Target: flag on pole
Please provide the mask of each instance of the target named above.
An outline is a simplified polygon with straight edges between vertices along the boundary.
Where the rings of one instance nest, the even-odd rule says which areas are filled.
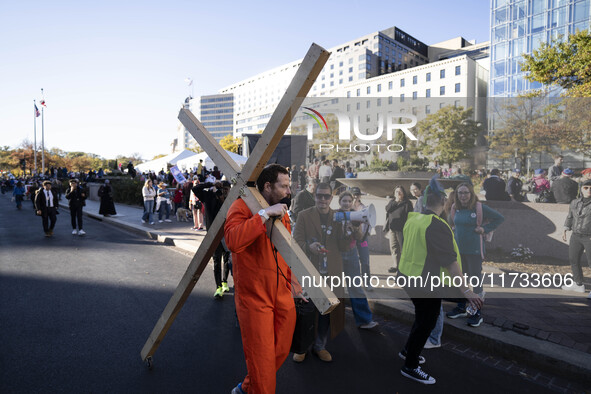
[[[36,117],[39,117],[40,116],[40,112],[37,107],[36,104],[34,104],[35,114]]]
[[[45,100],[43,98],[40,102],[41,105],[46,108],[47,107],[46,104]]]

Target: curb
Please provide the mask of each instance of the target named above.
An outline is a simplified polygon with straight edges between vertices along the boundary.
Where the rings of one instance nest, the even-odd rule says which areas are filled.
[[[488,324],[483,324],[477,328],[470,328],[458,321],[450,321],[447,317],[444,321],[444,331],[446,336],[473,347],[507,358],[515,360],[526,366],[531,366],[540,370],[554,375],[561,374],[566,378],[588,387],[591,386],[591,356],[586,353],[549,342],[522,335],[510,330]],[[374,312],[411,325],[414,321],[414,310],[411,304],[396,306],[368,299],[369,304]]]
[[[83,215],[90,217],[90,218],[114,225],[141,236],[143,236],[163,244],[177,247],[187,252],[193,253],[197,250],[192,242],[189,242],[175,239],[176,234],[170,234],[157,230],[153,230],[140,225],[129,224],[119,220],[117,218],[105,217],[103,215],[85,211],[83,211]],[[60,208],[69,209],[67,204],[60,202]]]

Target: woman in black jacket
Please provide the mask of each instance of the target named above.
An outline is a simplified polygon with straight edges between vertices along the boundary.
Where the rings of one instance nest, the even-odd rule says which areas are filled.
[[[398,185],[394,188],[393,199],[386,205],[386,223],[385,230],[389,230],[388,235],[390,243],[390,248],[393,259],[393,266],[387,270],[391,273],[396,273],[398,269],[398,264],[400,260],[403,240],[403,228],[407,220],[408,213],[413,211],[413,207],[403,186]]]

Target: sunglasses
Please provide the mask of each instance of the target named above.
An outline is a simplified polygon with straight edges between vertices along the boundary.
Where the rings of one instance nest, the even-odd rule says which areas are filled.
[[[333,196],[330,194],[316,194],[316,198],[322,200],[328,200]]]

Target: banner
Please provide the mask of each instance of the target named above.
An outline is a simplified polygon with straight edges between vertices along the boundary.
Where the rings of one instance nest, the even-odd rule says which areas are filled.
[[[170,168],[170,170],[177,183],[181,184],[187,181],[186,180],[186,179],[177,166],[174,166]]]

